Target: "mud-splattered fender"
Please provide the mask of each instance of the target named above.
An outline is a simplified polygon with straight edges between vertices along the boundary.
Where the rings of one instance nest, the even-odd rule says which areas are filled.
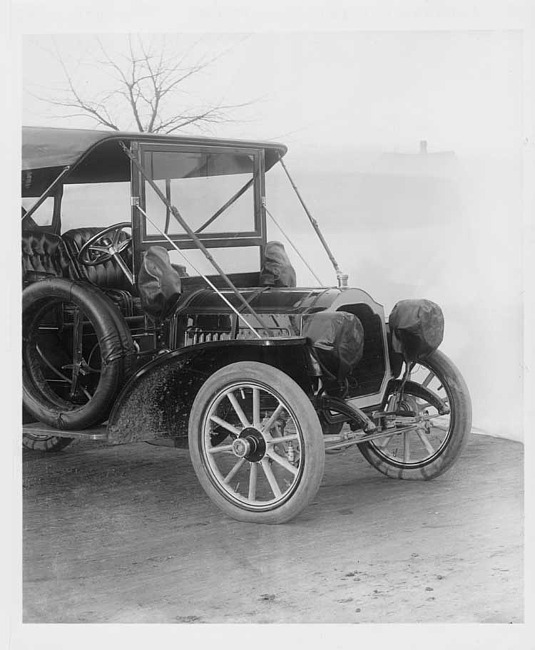
[[[239,361],[256,361],[276,367],[289,375],[302,387],[306,394],[310,394],[313,370],[309,348],[305,338],[297,337],[286,339],[236,340],[221,342],[209,342],[177,350],[158,356],[143,367],[129,379],[117,399],[108,421],[108,443],[117,444],[161,438],[186,438],[189,414],[195,396],[206,379],[214,372],[224,366]]]

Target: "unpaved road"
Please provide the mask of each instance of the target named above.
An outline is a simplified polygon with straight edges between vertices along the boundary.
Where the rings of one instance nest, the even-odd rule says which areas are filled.
[[[220,513],[205,496],[197,482],[186,451],[140,443],[113,448],[77,442],[59,454],[24,453],[23,482],[24,623],[280,623],[523,622],[522,476],[523,446],[519,443],[475,435],[456,466],[447,474],[429,483],[388,480],[367,465],[356,449],[328,458],[325,479],[313,504],[292,523],[281,526],[258,526],[236,522]]]

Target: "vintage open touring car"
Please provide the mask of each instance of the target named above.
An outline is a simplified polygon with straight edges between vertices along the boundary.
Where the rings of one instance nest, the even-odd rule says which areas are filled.
[[[350,287],[283,162],[287,147],[275,143],[101,131],[28,127],[23,129],[22,210],[23,445],[29,449],[58,452],[77,437],[119,443],[161,440],[188,447],[193,466],[204,491],[226,514],[243,521],[282,524],[298,514],[314,498],[323,476],[325,457],[356,445],[370,464],[390,478],[431,479],[448,469],[459,455],[472,425],[469,392],[457,368],[438,348],[444,332],[441,308],[429,300],[401,300],[386,321],[383,307],[362,290]],[[307,261],[293,241],[268,241],[268,219],[275,219],[265,194],[265,174],[277,164],[282,167],[334,267],[338,286],[298,287],[289,254]]]

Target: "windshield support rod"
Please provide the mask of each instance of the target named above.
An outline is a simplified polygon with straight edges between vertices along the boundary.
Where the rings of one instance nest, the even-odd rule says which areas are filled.
[[[229,207],[249,189],[253,183],[255,177],[253,177],[235,194],[221,207],[203,224],[195,231],[196,235],[200,233],[213,222]]]
[[[268,337],[272,335],[270,328],[265,323],[262,319],[245,299],[230,279],[225,273],[181,215],[176,207],[170,203],[157,185],[148,175],[137,159],[121,140],[120,144],[126,154],[134,164],[144,178],[171,212],[178,222],[191,238],[195,244],[203,253],[208,260],[213,266],[249,313],[256,319],[259,324],[265,331]]]
[[[42,204],[50,195],[60,182],[63,178],[70,170],[72,166],[66,166],[54,181],[50,185],[40,197],[37,201],[21,218],[24,219],[33,215],[33,214]]]
[[[289,173],[287,168],[282,158],[280,156],[279,160],[296,194],[304,210],[319,238],[335,270],[339,286],[342,287],[347,286],[347,275],[343,274],[321,231],[317,222],[313,217],[307,207],[297,187]]]

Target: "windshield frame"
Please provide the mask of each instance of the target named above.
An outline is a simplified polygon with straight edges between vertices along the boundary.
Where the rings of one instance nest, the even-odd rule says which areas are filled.
[[[250,147],[206,146],[142,142],[130,149],[142,166],[146,153],[169,153],[179,155],[187,153],[200,153],[217,154],[233,153],[251,156],[253,160],[253,207],[254,229],[249,231],[217,232],[204,232],[202,224],[198,237],[207,248],[264,246],[266,242],[265,189],[265,158],[263,149]],[[133,210],[133,223],[134,249],[140,253],[152,245],[159,245],[171,250],[172,246],[161,234],[146,234],[145,229],[144,218],[138,210]],[[145,196],[146,182],[136,169],[132,169],[132,183],[133,197],[137,197],[142,208],[146,211],[146,200]],[[182,249],[193,249],[198,248],[187,233],[179,234],[169,234],[170,239]],[[223,207],[230,207],[238,196],[229,196],[229,201]],[[188,223],[188,215],[186,210],[182,216]],[[213,215],[206,214],[211,219]]]

